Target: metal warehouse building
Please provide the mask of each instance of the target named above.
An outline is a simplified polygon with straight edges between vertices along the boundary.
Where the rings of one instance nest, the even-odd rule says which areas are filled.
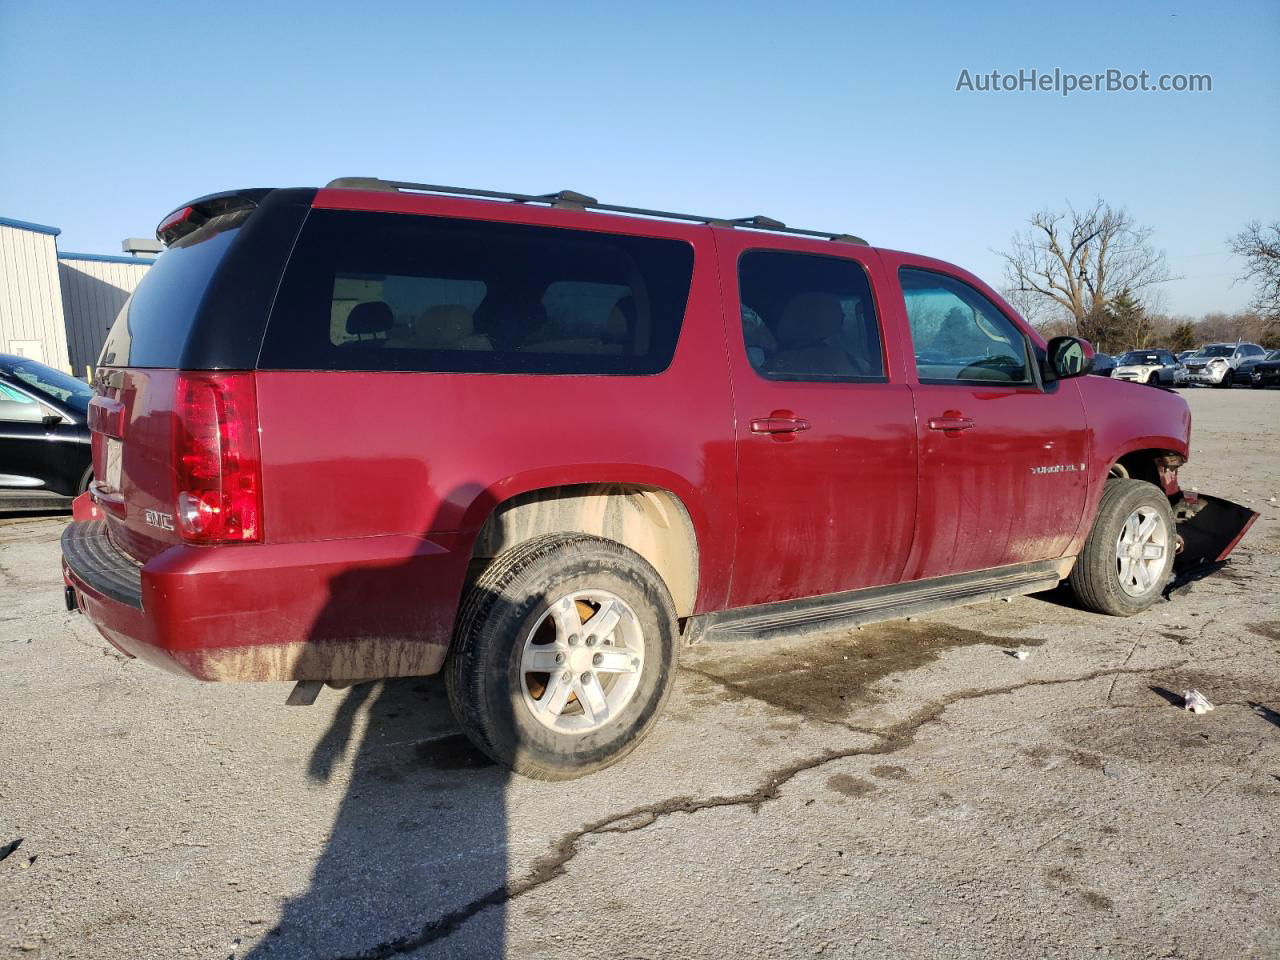
[[[125,256],[59,252],[55,241],[61,231],[55,227],[0,217],[0,351],[29,357],[83,377],[96,360],[112,321],[155,258],[135,254],[159,252],[160,244],[143,240],[124,240]]]

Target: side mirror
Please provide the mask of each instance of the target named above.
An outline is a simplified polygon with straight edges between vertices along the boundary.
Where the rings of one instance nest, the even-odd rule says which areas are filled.
[[[1096,352],[1088,341],[1073,336],[1059,336],[1048,340],[1043,373],[1046,383],[1085,375],[1092,371]]]
[[[42,417],[41,421],[43,425],[49,428],[55,427],[62,423],[64,419],[60,414],[47,414]]]

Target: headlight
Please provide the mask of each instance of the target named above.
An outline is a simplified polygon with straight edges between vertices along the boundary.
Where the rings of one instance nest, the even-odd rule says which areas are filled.
[[[1213,365],[1221,365],[1225,366],[1228,362],[1223,358],[1214,358],[1209,362],[1211,366]]]

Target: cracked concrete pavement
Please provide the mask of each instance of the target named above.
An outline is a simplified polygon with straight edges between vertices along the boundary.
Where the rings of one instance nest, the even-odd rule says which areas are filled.
[[[285,708],[286,685],[196,685],[120,658],[80,617],[62,612],[56,555],[63,517],[0,519],[0,846],[23,840],[0,864],[0,956],[89,958],[660,957],[1278,957],[1280,945],[1280,505],[1280,392],[1189,392],[1196,432],[1183,484],[1250,503],[1263,516],[1226,569],[1129,622],[1083,613],[1054,595],[967,607],[928,617],[772,645],[699,646],[685,652],[676,695],[650,739],[620,766],[568,785],[516,780],[481,759],[455,731],[438,680],[405,680],[324,693],[313,708]],[[1218,709],[1195,717],[1174,704],[1189,685],[1201,689]]]

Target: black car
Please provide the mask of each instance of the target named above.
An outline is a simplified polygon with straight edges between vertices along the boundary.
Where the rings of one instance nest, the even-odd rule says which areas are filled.
[[[1110,355],[1099,352],[1095,352],[1094,363],[1089,373],[1110,378],[1112,370],[1116,367],[1116,359]]]
[[[1277,351],[1272,351],[1267,357],[1255,363],[1251,369],[1250,385],[1257,390],[1267,387],[1280,387],[1280,357],[1276,357]]]
[[[90,433],[87,423],[87,410],[92,391],[88,385],[63,372],[24,357],[0,353],[0,511],[63,508],[88,487],[92,477]]]
[[[1252,384],[1254,370],[1258,364],[1265,362],[1280,361],[1280,349],[1269,350],[1264,356],[1251,358],[1241,362],[1234,370],[1234,384]]]

